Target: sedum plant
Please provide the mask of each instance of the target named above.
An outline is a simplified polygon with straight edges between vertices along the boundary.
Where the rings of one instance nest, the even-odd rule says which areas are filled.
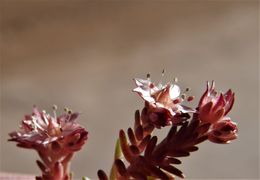
[[[17,146],[22,148],[33,149],[37,151],[39,155],[40,159],[36,161],[37,164],[42,171],[42,175],[35,178],[38,180],[71,180],[70,169],[70,163],[74,153],[80,150],[85,143],[88,136],[88,132],[83,127],[79,125],[76,121],[80,113],[72,113],[72,111],[67,109],[65,110],[66,112],[58,117],[56,115],[56,106],[53,107],[54,112],[54,116],[49,115],[44,111],[39,111],[35,105],[33,108],[33,113],[30,115],[25,115],[24,120],[22,120],[19,131],[16,131],[9,134],[11,138],[8,140],[17,142]]]
[[[103,170],[99,170],[97,174],[100,180],[115,179],[121,180],[130,179],[174,179],[176,176],[184,179],[185,175],[175,166],[182,163],[180,158],[188,156],[193,152],[198,150],[198,144],[208,140],[214,143],[227,144],[237,138],[237,125],[227,116],[231,109],[234,103],[234,94],[230,89],[225,93],[220,93],[215,90],[215,82],[207,83],[206,89],[195,108],[184,105],[194,100],[194,96],[187,96],[188,88],[183,92],[176,83],[168,83],[164,85],[161,83],[156,84],[152,82],[148,73],[147,79],[134,79],[136,87],[133,91],[137,93],[144,101],[144,106],[140,113],[139,109],[135,113],[135,118],[133,127],[129,127],[126,131],[120,130],[115,152],[114,160],[109,177]],[[42,172],[42,176],[37,176],[36,179],[49,180],[68,180],[72,179],[69,166],[74,153],[82,148],[86,141],[89,133],[81,126],[76,121],[79,114],[68,110],[60,116],[56,118],[56,111],[57,107],[54,106],[54,116],[51,116],[44,111],[40,111],[34,106],[32,115],[26,115],[22,121],[20,130],[10,133],[10,141],[17,141],[17,146],[30,149],[35,149],[38,153],[41,160],[36,161]],[[156,130],[161,130],[167,126],[171,127],[166,137],[159,142],[157,136],[152,134]]]
[[[189,156],[191,152],[199,150],[197,145],[207,140],[214,143],[227,144],[237,138],[237,128],[236,123],[232,122],[227,115],[233,106],[234,100],[234,94],[230,89],[225,93],[218,93],[215,89],[215,82],[207,83],[206,90],[200,99],[199,103],[195,109],[182,104],[191,101],[195,98],[181,93],[180,87],[175,84],[169,83],[165,85],[152,83],[150,79],[149,73],[146,79],[136,79],[134,80],[137,87],[133,90],[144,100],[144,107],[140,113],[138,109],[135,113],[135,120],[133,128],[128,128],[127,132],[120,130],[119,135],[120,146],[116,148],[122,150],[123,157],[115,157],[110,177],[110,179],[173,179],[177,176],[183,178],[185,177],[182,171],[175,167],[177,164],[181,164],[180,157]],[[167,136],[159,143],[158,138],[152,134],[155,129],[162,129],[166,126],[171,126]],[[99,179],[104,180],[109,179],[104,170],[99,170],[98,175]]]

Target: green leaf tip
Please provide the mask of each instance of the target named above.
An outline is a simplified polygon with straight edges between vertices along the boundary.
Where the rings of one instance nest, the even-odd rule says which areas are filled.
[[[118,139],[117,139],[115,147],[114,160],[115,161],[117,159],[122,159],[123,157],[123,156],[120,144],[120,140]],[[111,180],[115,180],[116,178],[116,168],[113,163],[110,173],[110,178]]]

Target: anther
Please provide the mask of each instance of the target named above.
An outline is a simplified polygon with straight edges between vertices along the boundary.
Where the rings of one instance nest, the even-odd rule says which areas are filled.
[[[176,83],[178,82],[178,78],[176,77],[175,76],[173,81]]]
[[[185,90],[186,92],[190,91],[190,88],[188,86]]]
[[[187,95],[186,94],[182,94],[181,97],[183,100],[186,99]]]
[[[151,76],[149,72],[147,75],[147,79],[150,79]]]
[[[189,96],[187,99],[187,101],[192,101],[194,98],[194,96]]]
[[[57,105],[53,105],[52,108],[53,110],[57,110],[58,109]]]
[[[165,72],[164,68],[162,71],[162,76],[164,76]]]
[[[66,106],[64,109],[65,112],[68,112],[69,110]]]
[[[175,104],[177,104],[181,102],[181,100],[180,99],[176,99],[172,102]]]

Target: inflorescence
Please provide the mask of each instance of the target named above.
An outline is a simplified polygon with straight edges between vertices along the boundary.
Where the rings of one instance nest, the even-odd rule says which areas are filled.
[[[206,89],[195,108],[183,104],[194,100],[194,96],[186,95],[190,88],[186,88],[182,93],[180,88],[177,84],[177,78],[174,79],[174,83],[169,83],[165,84],[160,83],[156,84],[151,81],[150,73],[146,79],[133,79],[137,87],[133,89],[144,101],[144,106],[140,113],[139,109],[135,113],[134,127],[129,127],[127,131],[120,130],[114,158],[114,162],[109,176],[102,170],[98,171],[99,180],[114,179],[124,180],[129,179],[173,179],[177,176],[183,178],[186,176],[175,166],[181,163],[180,157],[189,156],[191,152],[198,150],[198,144],[208,140],[214,143],[227,144],[237,138],[238,129],[236,124],[227,116],[233,106],[235,97],[233,92],[229,90],[225,93],[217,92],[215,88],[215,82],[207,83]],[[20,126],[20,130],[9,133],[10,137],[9,141],[15,141],[18,147],[37,150],[40,160],[36,161],[42,172],[42,176],[37,176],[36,179],[41,180],[71,180],[70,163],[74,153],[80,150],[85,143],[88,137],[88,133],[85,128],[76,122],[79,113],[73,112],[67,108],[64,109],[65,113],[57,117],[57,106],[53,106],[53,117],[45,111],[40,111],[34,105],[32,115],[25,115]],[[166,137],[159,142],[157,136],[153,135],[153,131],[162,129],[167,126],[171,127]]]

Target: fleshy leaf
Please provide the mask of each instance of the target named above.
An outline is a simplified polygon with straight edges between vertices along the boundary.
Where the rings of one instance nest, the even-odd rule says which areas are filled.
[[[114,161],[118,159],[122,159],[123,156],[120,144],[120,140],[118,139],[117,138],[115,149],[114,157]],[[110,179],[112,180],[115,180],[116,178],[116,168],[114,164],[113,165],[111,169],[110,175]]]

